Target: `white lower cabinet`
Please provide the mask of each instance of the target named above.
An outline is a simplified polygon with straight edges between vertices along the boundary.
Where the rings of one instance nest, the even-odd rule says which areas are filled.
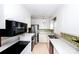
[[[59,54],[55,47],[54,48],[54,54]]]

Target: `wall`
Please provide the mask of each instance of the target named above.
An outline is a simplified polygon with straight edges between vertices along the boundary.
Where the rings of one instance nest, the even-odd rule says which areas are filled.
[[[56,21],[54,27],[54,32],[58,34],[60,34],[61,30],[62,20],[62,15],[61,11],[62,13],[62,8],[65,6],[63,5],[59,7],[55,12],[52,18],[52,20],[55,16],[56,17]]]
[[[79,5],[63,5],[62,7],[57,10],[54,16],[57,16],[56,26],[55,31],[56,32],[58,33],[63,32],[74,35],[79,36]]]
[[[29,28],[31,24],[31,17],[30,13],[26,10],[24,6],[20,4],[17,4],[13,5],[15,4],[8,5],[10,4],[5,4],[4,7],[4,15],[5,19],[18,21],[21,22],[27,23]]]
[[[44,19],[39,18],[35,19],[32,19],[31,23],[34,24],[39,24],[39,29],[49,29],[50,28],[49,23],[50,23],[49,19]]]
[[[50,29],[53,29],[53,21],[54,20],[50,19]]]
[[[0,29],[5,29],[5,23],[3,10],[3,6],[4,5],[0,4]]]
[[[11,5],[7,4],[3,4],[5,5],[0,5],[0,29],[3,28],[5,28],[5,22],[6,18],[8,20],[13,20],[25,23],[29,24],[28,25],[29,28],[31,25],[31,17],[30,13],[26,10],[24,6],[20,4],[21,5],[17,4],[9,4]],[[8,39],[3,38],[2,41],[5,43],[10,39],[8,37]],[[16,40],[20,37],[19,36],[15,36],[15,41]],[[11,40],[14,39],[14,37],[11,37]],[[4,39],[4,42],[3,40]]]

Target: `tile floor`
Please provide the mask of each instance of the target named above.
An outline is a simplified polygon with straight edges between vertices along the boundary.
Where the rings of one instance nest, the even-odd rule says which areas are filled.
[[[49,49],[48,51],[47,43],[37,43],[34,47],[32,53],[35,54],[49,54]]]

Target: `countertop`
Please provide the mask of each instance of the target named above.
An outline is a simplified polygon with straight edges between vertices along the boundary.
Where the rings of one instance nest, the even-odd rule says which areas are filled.
[[[26,38],[27,39],[27,38],[31,38],[34,35],[34,33],[26,33],[18,36],[11,37],[7,39],[8,41],[7,43],[1,46],[0,48],[0,52],[6,49],[20,40],[14,38],[18,38],[22,36],[22,37],[25,37],[25,36],[28,37]],[[25,40],[28,41],[28,40]],[[22,39],[22,38],[21,39]],[[5,40],[5,39],[4,39]],[[14,39],[14,40],[13,40]],[[22,40],[21,41],[22,41]]]
[[[75,48],[64,40],[62,37],[59,37],[59,39],[53,39],[49,38],[49,39],[54,46],[54,47],[57,51],[59,54],[78,54],[79,52],[79,50]]]
[[[21,35],[20,36],[20,40],[23,41],[31,41],[31,37],[36,33],[26,33]]]

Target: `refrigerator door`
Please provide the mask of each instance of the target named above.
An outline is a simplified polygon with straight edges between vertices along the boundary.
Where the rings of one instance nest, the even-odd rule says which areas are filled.
[[[36,43],[39,42],[39,26],[40,25],[36,24],[31,26],[32,30],[32,33],[35,33],[36,39]]]
[[[34,33],[35,33],[35,26],[33,24],[31,27],[31,32]]]
[[[32,25],[31,28],[32,29],[32,33],[39,33],[39,25]]]

